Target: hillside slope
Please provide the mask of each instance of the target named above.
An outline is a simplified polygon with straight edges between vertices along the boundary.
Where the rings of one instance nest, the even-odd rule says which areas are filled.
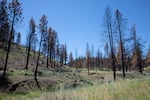
[[[37,86],[38,85],[39,85],[41,90],[44,91],[54,91],[62,89],[73,89],[77,87],[81,87],[92,86],[98,84],[109,83],[113,81],[112,72],[113,71],[106,71],[94,70],[90,71],[90,75],[89,76],[86,68],[80,68],[77,72],[75,68],[74,68],[66,66],[58,66],[46,68],[46,57],[43,55],[41,55],[40,60],[40,62],[38,74],[38,79],[36,82],[34,79],[34,72],[36,63],[36,59],[34,59],[34,54],[32,51],[30,54],[29,66],[29,70],[25,70],[26,58],[27,54],[26,52],[26,48],[22,46],[19,48],[15,45],[13,45],[9,56],[7,73],[7,77],[5,80],[1,78],[0,79],[0,92],[22,93],[24,94],[29,93],[32,91],[39,90]],[[2,75],[4,62],[5,62],[5,53],[1,48],[0,51],[0,76]],[[127,72],[126,74],[127,78],[141,78],[143,77],[140,73],[136,72]],[[122,74],[121,72],[117,72],[117,79],[118,79],[122,78]],[[148,68],[146,73],[144,74],[149,76],[150,71]],[[58,64],[57,62],[56,66]],[[37,52],[36,55],[37,57]]]
[[[46,58],[45,56],[41,54],[39,62],[40,64],[38,70],[39,68],[38,75],[38,81],[35,81],[34,78],[34,74],[36,63],[37,51],[34,59],[34,54],[32,51],[30,54],[29,65],[29,69],[27,70],[25,70],[26,60],[27,55],[26,48],[22,46],[18,47],[17,45],[13,44],[11,49],[8,62],[7,73],[7,79],[5,80],[1,78],[0,79],[0,91],[11,92],[27,93],[32,90],[36,90],[37,88],[37,84],[41,85],[40,86],[40,89],[54,91],[54,90],[62,88],[62,87],[67,88],[79,86],[85,83],[86,84],[91,84],[85,81],[88,81],[81,76],[82,75],[77,75],[74,68],[70,68],[67,66],[58,66],[58,64],[56,61],[56,66],[54,67],[50,67],[50,64],[48,69],[46,66]],[[2,76],[3,68],[5,60],[6,52],[1,49],[0,50],[0,72],[0,76]],[[69,87],[68,85],[69,83]]]

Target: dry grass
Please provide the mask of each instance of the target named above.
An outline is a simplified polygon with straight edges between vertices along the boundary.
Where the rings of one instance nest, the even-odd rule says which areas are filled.
[[[41,75],[37,76],[40,82],[44,87],[48,86],[48,90],[40,91],[29,90],[29,94],[5,93],[0,93],[0,100],[150,100],[150,77],[148,73],[146,77],[144,77],[138,73],[132,72],[130,72],[126,73],[127,79],[120,79],[122,78],[122,74],[121,72],[117,72],[117,81],[115,82],[111,81],[113,80],[112,72],[110,71],[90,71],[90,75],[87,74],[87,70],[86,68],[80,69],[80,72],[76,72],[75,68],[70,68],[66,66],[64,67],[62,72],[58,71],[55,69],[50,70],[44,69],[45,65],[41,65],[40,69]],[[28,85],[26,84],[25,83],[29,83],[33,86],[34,84],[35,83],[29,80],[33,80],[33,70],[35,66],[33,56],[30,56],[31,60],[29,64],[29,69],[31,69],[27,71],[23,69],[25,67],[26,53],[25,48],[21,47],[17,52],[13,52],[14,48],[10,53],[8,64],[8,68],[9,70],[7,72],[13,84],[19,83],[21,82],[19,90],[20,89],[25,90]],[[48,91],[56,85],[56,83],[59,83],[58,86],[60,90],[57,90],[52,92]],[[147,67],[145,72],[149,73],[150,71],[150,67]],[[0,58],[1,59],[0,64],[1,69],[3,65],[2,58]],[[1,48],[0,51],[0,57],[5,57],[1,52]],[[46,61],[44,58],[40,61]],[[48,84],[52,83],[53,81],[54,85]],[[67,90],[63,88],[67,87]],[[25,81],[23,84],[22,81]],[[93,86],[90,85],[92,84]]]
[[[56,92],[52,93],[48,93],[46,92],[41,94],[41,96],[36,100],[150,100],[150,77],[145,77],[147,78],[137,79],[130,79],[120,80],[116,82],[101,84],[89,87],[80,88],[75,90],[69,90]]]
[[[92,85],[93,83],[93,86],[87,85],[86,86],[84,82],[82,87],[72,88],[67,89],[61,88],[59,89],[61,90],[51,91],[51,92],[47,90],[41,91],[29,91],[29,93],[28,94],[24,94],[10,93],[11,94],[4,93],[0,93],[0,100],[150,100],[150,77],[149,75],[145,76],[141,76],[137,78],[132,78],[122,79],[120,78],[116,81],[106,81],[102,83],[99,83],[99,81],[95,81],[99,79],[98,75],[99,76],[102,77],[101,75],[102,71],[101,73],[94,71],[92,72],[95,73],[89,76],[79,73],[82,76],[78,77],[79,75],[73,77],[71,74],[65,74],[64,73],[57,75],[57,73],[56,72],[54,76],[53,74],[53,79],[59,80],[59,75],[63,76],[61,78],[66,81],[66,85],[69,86],[70,83],[72,78],[73,80],[77,78],[77,77],[82,79],[83,76],[87,82],[90,81],[90,83],[93,79]],[[13,76],[16,76],[15,72],[16,73],[21,75],[21,74],[25,72],[20,73],[17,70],[12,73]],[[103,74],[109,75],[111,73],[103,72]],[[108,78],[104,75],[104,78]],[[46,72],[47,75],[50,73]],[[62,87],[65,85],[63,84],[62,84]],[[48,81],[44,81],[45,83]],[[31,73],[29,72],[28,72],[29,74]],[[72,85],[72,84],[70,85],[71,87]]]

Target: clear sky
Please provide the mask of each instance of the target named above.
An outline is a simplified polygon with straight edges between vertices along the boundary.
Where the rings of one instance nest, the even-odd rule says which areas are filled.
[[[108,5],[112,8],[113,12],[118,8],[123,15],[123,16],[128,19],[128,28],[129,28],[134,24],[136,24],[137,32],[138,36],[142,37],[142,39],[146,41],[146,46],[149,46],[150,42],[149,40],[150,32],[150,0],[19,0],[22,4],[23,8],[23,12],[24,20],[22,24],[23,25],[18,26],[18,30],[22,32],[22,43],[25,44],[26,37],[25,36],[28,32],[28,24],[31,17],[33,17],[38,25],[39,21],[39,20],[44,13],[47,16],[49,25],[51,27],[57,31],[60,42],[62,44],[66,43],[68,48],[68,52],[72,51],[75,54],[76,47],[78,50],[78,55],[84,55],[85,53],[86,45],[87,41],[90,45],[94,44],[95,50],[99,47],[102,51],[104,43],[102,35],[103,31],[104,31],[102,26],[104,14],[104,11],[107,5]]]

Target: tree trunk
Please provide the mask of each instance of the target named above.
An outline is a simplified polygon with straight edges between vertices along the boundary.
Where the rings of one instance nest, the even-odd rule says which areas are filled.
[[[137,56],[138,66],[139,68],[138,69],[141,74],[143,74],[142,67],[142,61],[140,52],[139,48],[139,44],[136,51],[137,51]]]
[[[26,68],[24,69],[28,70],[28,65],[30,53],[31,47],[30,39],[29,41],[29,44],[27,56]]]
[[[49,57],[50,60],[50,64],[52,68],[52,48],[50,48],[50,50],[49,54],[50,58]]]
[[[89,68],[89,63],[88,66],[88,75],[90,75]]]
[[[124,55],[123,44],[121,42],[121,53],[122,51],[121,56],[122,62],[123,74],[124,79],[126,75],[125,74],[125,66]]]
[[[9,56],[11,45],[11,39],[12,41],[11,36],[10,38],[7,51],[6,59],[4,69],[3,74],[3,78],[5,78],[6,74],[7,65]]]
[[[54,60],[53,64],[54,62],[54,68],[55,66],[55,60],[56,56],[55,53],[55,49],[54,51],[54,58],[53,62]]]
[[[48,68],[48,64],[49,64],[49,57],[48,57],[49,56],[49,45],[48,45],[48,50],[47,50],[47,68]],[[49,43],[48,43],[49,44]]]
[[[35,81],[37,81],[37,75],[39,63],[40,52],[42,41],[42,37],[41,37],[39,49],[37,61],[36,67],[34,75]]]
[[[5,78],[6,74],[7,65],[10,51],[12,39],[13,32],[14,30],[13,29],[14,27],[15,15],[13,15],[13,19],[11,28],[10,37],[9,42],[8,40],[8,45],[6,59],[3,73],[3,78]]]

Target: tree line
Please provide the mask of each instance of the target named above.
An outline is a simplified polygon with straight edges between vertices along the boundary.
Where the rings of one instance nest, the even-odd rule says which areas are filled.
[[[46,60],[46,68],[67,65],[71,67],[75,67],[77,71],[81,67],[86,67],[88,71],[88,74],[90,74],[90,70],[98,69],[105,70],[112,70],[114,79],[116,79],[116,70],[122,71],[123,77],[126,77],[126,72],[133,70],[138,70],[142,75],[144,67],[150,65],[150,48],[147,52],[146,57],[144,57],[143,52],[144,45],[141,39],[137,35],[136,28],[135,24],[131,27],[130,32],[127,32],[127,19],[123,17],[123,16],[118,8],[113,15],[111,7],[106,7],[103,21],[104,37],[108,40],[104,44],[105,44],[104,48],[104,52],[100,51],[100,49],[97,50],[95,54],[94,49],[94,44],[90,47],[89,43],[86,44],[86,48],[85,55],[77,57],[77,48],[74,58],[72,51],[68,56],[67,48],[67,44],[60,44],[59,41],[57,32],[53,28],[48,26],[47,16],[43,15],[40,19],[38,25],[35,21],[33,17],[29,20],[29,32],[27,33],[26,50],[26,63],[24,69],[29,70],[30,54],[32,50],[34,53],[34,59],[36,63],[34,74],[34,77],[37,81],[37,76],[38,68],[40,64],[40,56],[45,54]],[[19,1],[20,0],[13,0],[9,3],[5,0],[1,0],[0,5],[0,46],[3,51],[6,51],[6,56],[4,65],[3,70],[3,78],[7,77],[6,76],[7,66],[9,58],[9,54],[11,50],[11,45],[15,43],[20,47],[21,43],[21,32],[16,32],[15,26],[19,24],[23,21],[23,15],[22,17],[23,9]]]
[[[70,53],[69,58],[69,65],[72,66],[86,67],[88,71],[88,74],[90,74],[89,71],[91,69],[111,70],[113,71],[113,73],[114,81],[116,78],[116,71],[122,71],[122,74],[125,79],[126,75],[126,72],[129,71],[139,71],[142,75],[143,73],[144,67],[148,66],[150,63],[150,53],[149,55],[150,49],[147,52],[145,57],[143,49],[144,48],[144,44],[142,40],[142,39],[137,36],[136,27],[136,25],[133,25],[130,29],[130,31],[126,31],[128,30],[127,25],[127,21],[126,17],[125,19],[118,8],[113,15],[112,10],[108,5],[105,10],[103,24],[104,33],[103,35],[106,40],[103,44],[105,44],[104,47],[104,52],[99,49],[97,51],[95,56],[93,56],[93,46],[90,47],[88,43],[87,42],[86,49],[86,54],[85,56],[81,56],[76,59],[73,58],[72,52]]]

